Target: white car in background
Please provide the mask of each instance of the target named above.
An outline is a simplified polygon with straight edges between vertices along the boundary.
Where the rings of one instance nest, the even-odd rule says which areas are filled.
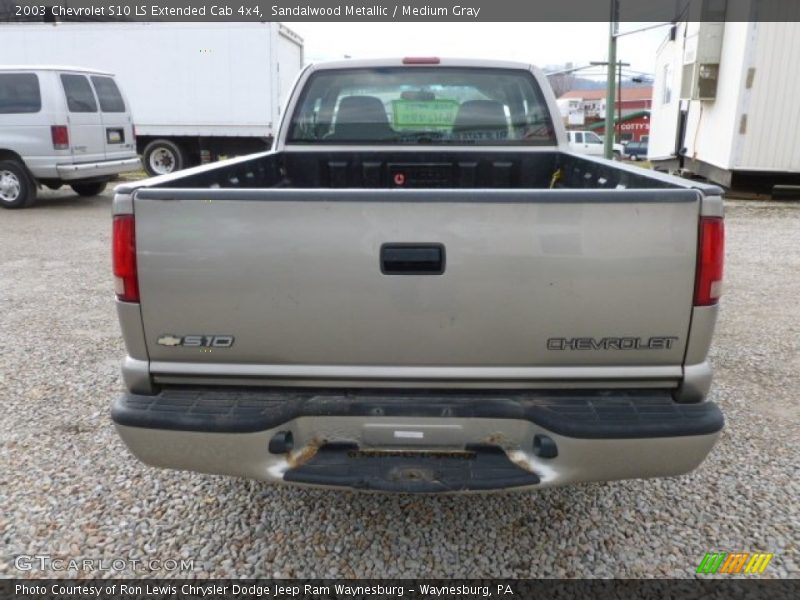
[[[583,154],[598,156],[604,156],[604,139],[591,131],[567,131],[569,146],[571,151]],[[624,155],[624,146],[616,142],[613,146],[614,159],[620,160]]]
[[[7,208],[29,207],[35,200],[37,187],[42,185],[55,189],[66,183],[79,195],[88,196],[100,194],[110,179],[120,173],[140,169],[140,162],[136,150],[134,131],[130,109],[112,74],[83,68],[46,66],[22,67],[0,66],[0,206]]]

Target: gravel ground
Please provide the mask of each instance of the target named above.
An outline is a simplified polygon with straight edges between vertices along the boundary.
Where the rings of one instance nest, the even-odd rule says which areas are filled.
[[[46,554],[67,559],[193,559],[196,576],[445,577],[529,577],[546,576],[687,577],[707,551],[765,551],[777,554],[764,576],[799,576],[800,476],[798,465],[800,366],[800,205],[729,202],[727,288],[713,352],[716,374],[713,396],[729,419],[721,442],[698,471],[680,478],[584,485],[535,493],[486,496],[386,496],[281,488],[255,482],[152,469],[134,460],[115,434],[108,413],[110,399],[122,390],[118,364],[124,352],[113,307],[109,269],[110,194],[82,200],[67,191],[47,192],[37,208],[0,214],[0,576],[23,575],[12,566],[16,555]],[[167,571],[140,570],[137,574],[168,575]],[[47,571],[32,571],[31,576],[53,575]]]

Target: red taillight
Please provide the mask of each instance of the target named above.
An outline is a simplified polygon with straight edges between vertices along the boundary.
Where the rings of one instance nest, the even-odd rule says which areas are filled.
[[[115,279],[115,291],[119,300],[127,302],[139,302],[139,294],[136,259],[135,228],[134,215],[118,215],[113,218],[113,234],[112,239],[113,253],[112,257],[113,263],[113,272]]]
[[[440,58],[436,57],[406,57],[402,59],[403,64],[410,65],[438,64],[440,64]]]
[[[722,293],[723,264],[724,260],[724,223],[722,217],[701,217],[699,231],[698,250],[694,306],[709,306],[717,303]]]
[[[54,150],[64,150],[69,149],[69,131],[67,125],[53,125],[51,128],[51,136]]]

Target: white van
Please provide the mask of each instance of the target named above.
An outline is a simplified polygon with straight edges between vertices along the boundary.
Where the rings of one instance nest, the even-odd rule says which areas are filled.
[[[37,186],[43,185],[55,189],[68,183],[77,194],[88,196],[100,193],[112,177],[120,173],[140,168],[130,109],[112,74],[83,68],[46,66],[26,67],[0,66],[0,207],[17,208],[31,205],[35,199]]]

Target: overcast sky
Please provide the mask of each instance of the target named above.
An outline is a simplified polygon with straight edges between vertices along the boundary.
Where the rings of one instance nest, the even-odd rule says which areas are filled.
[[[608,23],[337,23],[284,23],[304,38],[306,58],[309,62],[342,58],[346,55],[356,58],[410,56],[429,56],[506,59],[532,63],[541,66],[573,62],[577,66],[593,61],[605,61],[607,57],[608,35]],[[631,63],[631,69],[652,74],[657,49],[668,33],[668,26],[620,38],[618,59]],[[622,23],[621,32],[647,25],[642,23]]]

